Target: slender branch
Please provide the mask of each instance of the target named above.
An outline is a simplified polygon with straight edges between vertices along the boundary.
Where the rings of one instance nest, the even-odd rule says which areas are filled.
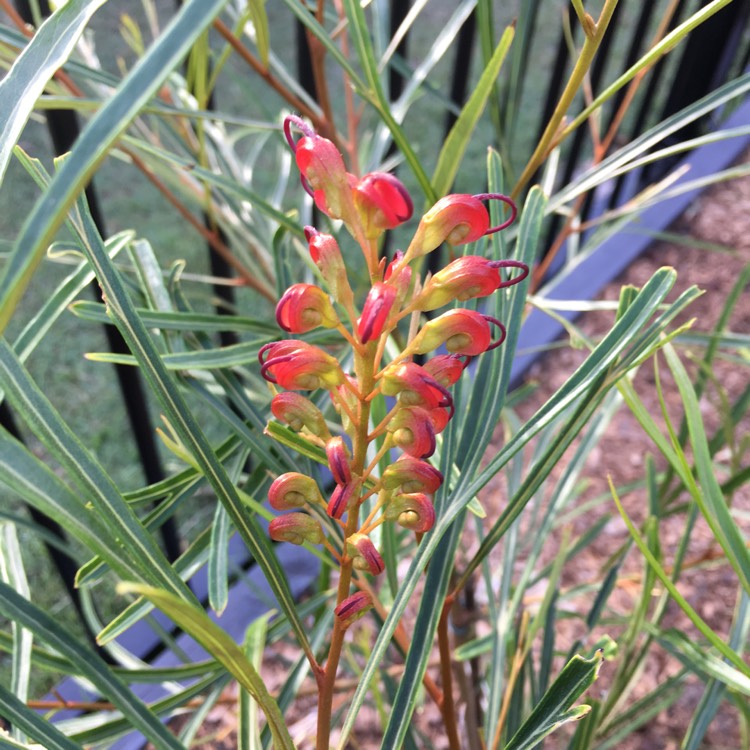
[[[454,600],[452,596],[448,596],[443,603],[443,607],[437,630],[443,698],[441,708],[445,730],[449,743],[450,750],[461,750],[457,726],[455,704],[453,699],[452,666],[449,630],[449,623],[450,613]]]
[[[329,391],[329,392],[333,401],[340,406],[346,414],[350,421],[354,424],[356,420],[356,415],[354,414],[344,398],[338,394],[338,392],[334,390]]]
[[[606,156],[643,78],[651,68],[647,67],[639,71],[629,85],[624,97],[604,137],[600,141],[595,137],[592,166],[600,163]],[[551,264],[571,233],[584,231],[586,227],[585,223],[573,230],[573,220],[578,216],[585,201],[585,196],[580,196],[576,201],[563,226],[542,260],[534,270],[531,285],[532,292],[538,288]],[[669,24],[676,9],[678,0],[672,0],[662,19],[651,43],[652,47],[659,43],[667,33]]]
[[[599,157],[598,161],[604,158],[612,143],[626,114],[643,78],[650,71],[651,65],[639,71],[629,85],[623,100],[613,118],[607,133],[600,145],[601,153],[594,155]],[[678,6],[679,0],[671,0],[670,5],[666,8],[655,34],[650,47],[656,46],[664,37],[668,31],[669,25]]]
[[[309,49],[316,96],[317,101],[323,112],[323,117],[326,122],[321,132],[336,142],[333,112],[325,67],[326,49],[319,39],[314,35],[310,29],[306,28]],[[324,20],[325,0],[318,0],[316,14],[316,20],[322,27]]]
[[[572,4],[580,22],[585,31],[588,25],[589,28],[593,20],[589,14],[585,10],[582,0],[571,0],[571,4]]]
[[[378,512],[388,500],[390,496],[389,493],[383,490],[379,494],[379,496],[375,504],[366,519],[362,522],[362,526],[360,528],[359,533],[369,533],[366,531]]]
[[[583,24],[586,37],[581,52],[559,101],[535,150],[512,191],[511,197],[515,200],[548,156],[551,150],[557,146],[561,139],[561,127],[564,123],[564,118],[585,79],[617,5],[618,0],[606,0],[598,21],[592,26],[587,22]]]
[[[355,582],[358,588],[366,592],[370,595],[373,602],[373,607],[384,622],[387,618],[389,613],[377,596],[363,574],[358,573]],[[442,691],[426,672],[423,677],[423,686],[439,709],[442,704],[443,698]],[[408,635],[404,627],[402,622],[398,622],[394,631],[393,639],[400,650],[406,655],[411,645]]]
[[[128,149],[122,149],[153,185],[157,187],[162,194],[168,201],[180,214],[226,261],[238,274],[244,283],[272,302],[276,301],[276,292],[260,282],[234,255],[229,247],[213,232],[206,228],[174,194],[137,154]]]
[[[384,441],[382,445],[366,469],[363,475],[363,481],[367,480],[380,461],[393,447],[393,441],[389,435]],[[372,439],[370,435],[370,440]]]
[[[283,98],[294,109],[313,123],[317,129],[325,129],[326,124],[323,118],[292,92],[265,67],[242,42],[223,21],[217,18],[214,22],[214,27],[217,31],[230,45],[240,57],[244,61],[265,80],[267,84]]]
[[[347,125],[348,141],[346,145],[351,169],[354,174],[359,174],[359,160],[357,146],[357,132],[360,116],[356,111],[354,100],[354,90],[347,72],[343,70],[344,82],[343,87]],[[342,54],[349,59],[349,41],[346,25],[342,25],[341,41],[340,42]],[[345,12],[341,0],[334,0],[334,6],[341,22],[345,20]]]

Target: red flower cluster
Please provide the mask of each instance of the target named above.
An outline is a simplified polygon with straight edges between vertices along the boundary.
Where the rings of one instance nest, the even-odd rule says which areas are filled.
[[[413,204],[405,188],[395,176],[377,171],[359,178],[346,171],[344,161],[334,143],[316,134],[301,118],[287,117],[284,130],[306,188],[321,211],[333,219],[341,219],[364,251],[371,286],[358,311],[337,239],[310,226],[305,229],[309,250],[327,289],[310,284],[293,284],[280,299],[275,316],[280,327],[289,334],[303,334],[319,327],[338,330],[353,352],[352,371],[343,371],[340,358],[297,338],[264,345],[259,356],[263,378],[282,389],[272,400],[272,414],[324,450],[335,487],[326,501],[314,479],[295,472],[279,476],[270,487],[269,498],[273,509],[294,511],[273,520],[269,532],[274,539],[299,543],[324,541],[342,563],[377,576],[385,566],[368,534],[379,524],[390,520],[421,534],[430,530],[436,521],[431,497],[442,484],[443,475],[425,460],[435,451],[437,437],[454,414],[450,387],[458,380],[470,359],[501,344],[506,336],[503,324],[494,317],[458,307],[423,323],[396,357],[384,364],[386,341],[402,319],[437,309],[451,303],[486,296],[522,281],[529,274],[525,264],[513,260],[493,261],[473,254],[457,258],[421,285],[412,279],[412,261],[446,243],[454,246],[468,244],[509,225],[517,214],[512,200],[501,194],[449,195],[439,200],[422,218],[405,252],[398,251],[389,264],[379,257],[377,241],[381,234],[412,218]],[[295,391],[326,389],[342,422],[334,437],[321,411],[308,399]],[[324,513],[344,529],[345,541],[339,553],[328,541],[317,518]],[[511,209],[507,221],[492,228],[485,202],[499,199]],[[395,399],[395,404],[378,425],[371,425],[371,405],[380,395]],[[370,603],[357,593],[356,603],[339,605],[346,619]],[[378,475],[378,465],[396,448],[403,454]],[[359,509],[370,497],[367,518],[360,522]],[[414,355],[432,355],[423,365],[414,363]],[[443,346],[448,353],[433,354]]]

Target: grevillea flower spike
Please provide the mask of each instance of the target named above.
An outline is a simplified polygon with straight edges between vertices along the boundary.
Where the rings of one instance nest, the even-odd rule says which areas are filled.
[[[364,578],[381,574],[386,565],[378,549],[376,531],[382,523],[396,524],[419,539],[438,522],[432,498],[440,490],[445,477],[428,461],[455,412],[451,387],[462,378],[471,359],[499,346],[506,339],[504,323],[481,311],[455,307],[430,320],[422,314],[466,300],[480,299],[523,283],[529,269],[520,261],[489,259],[475,253],[457,258],[423,282],[411,262],[445,244],[458,248],[507,227],[517,216],[512,199],[495,193],[449,195],[442,198],[420,219],[405,251],[396,250],[389,262],[378,243],[383,234],[411,220],[414,202],[396,176],[378,171],[359,177],[347,171],[344,159],[332,141],[317,134],[304,120],[290,115],[283,128],[306,189],[322,212],[332,219],[340,219],[363,253],[369,278],[365,291],[360,280],[351,283],[348,263],[337,238],[314,227],[304,227],[309,253],[322,280],[320,286],[300,281],[282,295],[276,310],[277,323],[289,338],[264,345],[259,352],[260,371],[274,393],[271,408],[274,417],[297,433],[284,443],[305,441],[305,458],[316,457],[327,470],[318,473],[286,472],[272,482],[268,495],[272,510],[282,513],[269,523],[269,534],[274,541],[322,544],[340,570],[328,658],[323,667],[311,659],[320,688],[318,747],[327,747],[333,691],[345,631],[377,603]],[[486,202],[499,200],[508,210],[506,221],[492,227]],[[302,338],[312,334],[319,346]]]
[[[451,387],[462,378],[471,359],[499,346],[506,339],[504,323],[483,312],[455,307],[430,320],[422,315],[438,308],[499,293],[514,294],[528,276],[528,266],[516,260],[494,260],[473,253],[457,258],[423,282],[413,261],[446,243],[454,247],[470,244],[511,224],[517,214],[513,200],[501,194],[449,195],[440,199],[419,221],[405,251],[396,250],[390,260],[382,256],[380,236],[412,219],[413,202],[402,183],[393,175],[377,171],[360,177],[348,172],[343,158],[332,141],[318,135],[304,120],[290,115],[283,125],[305,188],[328,218],[341,219],[365,257],[368,280],[365,288],[349,279],[350,264],[335,237],[314,227],[304,227],[308,250],[321,278],[320,286],[300,281],[282,295],[276,310],[277,323],[289,338],[264,345],[259,352],[260,371],[273,392],[272,415],[294,432],[284,444],[305,442],[304,456],[319,460],[325,470],[309,473],[287,471],[272,482],[268,494],[270,507],[281,514],[269,523],[269,535],[276,541],[323,544],[340,571],[329,655],[324,667],[312,660],[320,688],[319,719],[330,724],[333,689],[345,631],[379,602],[364,579],[381,574],[386,564],[377,547],[380,524],[395,524],[419,541],[438,521],[432,497],[441,490],[445,477],[428,461],[455,412]],[[500,201],[508,210],[507,220],[492,227],[486,201]],[[319,747],[327,746],[328,737],[319,734]]]

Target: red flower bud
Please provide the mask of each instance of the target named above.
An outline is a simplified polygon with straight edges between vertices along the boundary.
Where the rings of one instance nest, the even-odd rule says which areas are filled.
[[[335,358],[327,354],[317,347],[298,340],[285,340],[278,342],[273,342],[262,347],[259,352],[259,360],[261,364],[261,375],[270,382],[275,383],[288,390],[314,390],[318,388],[332,389],[344,382],[344,374]]]
[[[358,382],[356,378],[347,374],[345,378],[351,386],[342,385],[337,388],[338,399],[334,401],[334,406],[340,415],[344,431],[350,434],[353,427],[349,414],[356,414],[359,407],[359,402],[355,394],[351,388],[358,389]],[[339,400],[344,403],[348,410],[339,404]]]
[[[500,345],[505,337],[505,329],[502,323],[491,317],[474,311],[462,309],[453,309],[426,323],[408,347],[411,353],[420,354],[429,353],[444,344],[451,354],[474,356]],[[501,337],[494,343],[491,338],[491,322],[500,329]]]
[[[385,269],[384,280],[396,289],[395,305],[400,308],[408,293],[411,282],[412,274],[412,268],[408,265],[400,265],[404,256],[403,251],[397,250],[392,260]],[[398,268],[400,269],[394,275],[394,271]]]
[[[307,240],[311,257],[318,267],[334,299],[349,310],[353,304],[353,294],[349,282],[343,258],[338,243],[332,235],[322,233],[312,227],[308,226],[304,229]]]
[[[499,194],[485,194],[479,195],[453,194],[440,199],[423,217],[406,254],[408,261],[432,251],[444,242],[454,246],[474,242],[486,234],[496,232],[512,223],[516,215],[515,205],[511,199]],[[489,214],[482,201],[489,199],[499,199],[511,207],[511,217],[501,225],[491,228]]]
[[[381,478],[382,486],[389,491],[398,490],[403,493],[423,492],[427,494],[434,494],[443,482],[443,474],[427,462],[404,454],[395,462],[386,468]]]
[[[394,443],[406,453],[415,458],[425,458],[433,454],[436,446],[434,427],[428,411],[419,407],[412,407],[401,407],[390,421],[387,428],[392,436]]]
[[[362,222],[366,237],[373,239],[378,237],[384,230],[394,228],[411,218],[413,211],[413,205],[410,197],[404,185],[392,174],[379,172],[375,172],[366,175],[359,181],[354,189],[354,201]]]
[[[318,437],[329,438],[330,434],[322,412],[309,400],[300,394],[292,392],[276,393],[271,402],[271,411],[277,419],[288,424],[293,430],[298,431],[305,429]]]
[[[335,608],[334,613],[338,621],[344,628],[348,628],[351,624],[365,615],[373,605],[370,597],[367,593],[359,591],[355,593],[344,600]]]
[[[275,541],[284,541],[299,545],[308,542],[314,544],[320,544],[324,538],[323,532],[317,520],[305,513],[293,512],[274,518],[269,524],[269,536]]]
[[[307,504],[325,504],[317,484],[312,478],[297,472],[288,472],[277,477],[271,485],[268,492],[269,503],[274,510],[281,511],[290,510],[303,507]]]
[[[436,518],[434,507],[429,498],[420,492],[412,494],[403,494],[392,497],[385,510],[385,516],[388,520],[395,521],[403,527],[422,533],[429,531],[434,525]]]
[[[369,572],[372,575],[379,575],[386,568],[382,558],[372,542],[365,534],[356,533],[347,538],[346,543],[346,554],[352,558],[352,564],[355,569]]]
[[[450,410],[446,408],[434,408],[429,410],[430,419],[433,425],[434,430],[436,434],[440,434],[445,428],[453,415],[453,408],[451,404]]]
[[[422,367],[413,362],[402,362],[387,366],[383,371],[381,381],[381,391],[388,396],[395,396],[401,394],[401,402],[408,406],[416,405],[431,409],[439,407],[449,407],[452,413],[453,403],[450,393],[441,385]]]
[[[284,130],[287,140],[295,155],[295,159],[302,176],[302,183],[305,188],[315,199],[316,203],[325,213],[333,218],[349,218],[353,213],[353,202],[351,196],[351,182],[354,178],[346,172],[342,155],[331,141],[318,135],[300,118],[292,115],[284,119]],[[291,131],[293,125],[303,132],[303,136],[296,143]]]
[[[426,362],[423,367],[434,379],[444,387],[448,387],[454,384],[459,380],[468,361],[463,361],[462,357],[454,354],[450,355],[436,355]]]
[[[338,436],[329,440],[326,444],[325,448],[329,467],[335,482],[339,485],[344,485],[351,481],[351,472],[347,448],[342,437]]]
[[[297,334],[306,332],[321,326],[328,328],[333,328],[339,325],[339,320],[327,294],[320,288],[310,284],[298,283],[289,287],[281,298],[276,309],[276,319],[278,324],[284,331]]]
[[[520,282],[528,276],[529,270],[525,264],[515,261],[492,261],[480,256],[465,256],[455,260],[439,271],[430,279],[414,303],[416,309],[424,311],[434,310],[455,300],[463,301],[477,297],[484,297],[501,288],[507,287]],[[522,272],[512,279],[503,280],[500,274],[500,268],[518,268]]]
[[[352,482],[342,485],[337,485],[332,494],[327,507],[327,513],[331,518],[340,519],[353,502],[358,501],[358,496],[359,482]]]
[[[375,282],[370,290],[365,301],[362,314],[359,320],[357,334],[363,344],[380,336],[387,321],[397,294],[396,287],[380,282]]]

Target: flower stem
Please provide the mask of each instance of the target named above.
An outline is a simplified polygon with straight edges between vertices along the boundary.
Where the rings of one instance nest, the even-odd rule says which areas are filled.
[[[302,100],[292,92],[265,67],[223,21],[217,18],[214,22],[214,28],[224,38],[241,59],[245,62],[275,91],[297,112],[313,122],[316,128],[320,129],[326,124],[324,120]]]
[[[450,750],[461,750],[458,733],[452,687],[452,670],[450,641],[448,628],[450,612],[453,604],[453,598],[449,596],[445,599],[438,627],[438,641],[443,698],[441,706],[441,711],[446,733],[449,743]]]
[[[373,342],[362,352],[355,351],[354,369],[357,380],[358,407],[356,417],[352,425],[352,474],[361,477],[364,472],[369,441],[368,434],[371,403],[366,396],[374,389],[375,347]],[[330,742],[330,730],[333,698],[336,679],[346,628],[339,619],[335,618],[327,660],[318,681],[319,689],[317,724],[316,750],[328,750]],[[352,560],[345,555],[341,565],[336,606],[342,603],[349,595],[352,578]],[[358,503],[354,503],[348,510],[344,534],[345,538],[355,533],[359,525]]]
[[[316,750],[328,750],[330,745],[330,730],[332,710],[332,703],[337,672],[346,630],[338,618],[334,618],[334,625],[328,657],[319,682],[319,693],[317,723]],[[352,567],[351,561],[342,564],[338,588],[337,603],[341,603],[347,596],[350,588]]]

